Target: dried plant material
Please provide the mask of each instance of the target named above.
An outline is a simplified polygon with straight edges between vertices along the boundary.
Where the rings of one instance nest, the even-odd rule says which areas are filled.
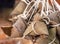
[[[50,36],[46,37],[46,34],[44,38],[43,36],[37,39],[36,42],[36,43],[41,44],[59,44],[59,42],[56,37],[56,28],[51,28],[53,29],[49,29],[49,35]]]
[[[51,20],[57,23],[59,23],[59,21],[58,14],[60,16],[58,13],[60,12],[55,11],[57,12],[52,13],[49,15],[48,16]]]
[[[26,7],[26,3],[22,1],[19,2],[19,3],[12,12],[11,14],[13,17],[17,15],[22,14]]]
[[[34,25],[34,27],[32,27],[32,26],[34,22],[31,23],[31,25],[29,25],[27,29],[25,31],[24,35],[30,34],[28,35],[34,35],[35,37],[36,33],[38,35],[46,34],[44,35],[49,35],[48,30],[45,23],[44,22],[36,21]],[[44,27],[44,28],[43,29],[43,27]],[[33,30],[33,28],[34,28],[34,29]]]
[[[42,19],[42,18],[39,13],[36,13],[33,18],[33,21],[38,21]]]
[[[58,26],[57,29],[57,36],[60,41],[60,26]]]
[[[56,37],[56,27],[54,28],[49,29],[49,37],[51,40]]]
[[[59,42],[57,38],[56,37],[56,27],[54,28],[49,29],[49,34],[48,41],[49,39],[49,44],[55,44],[53,43],[58,44],[59,44]]]
[[[32,24],[28,26],[23,35],[24,36],[28,35],[32,30],[32,25],[31,27]]]
[[[20,36],[22,36],[24,32],[26,27],[26,24],[25,22],[24,19],[20,18],[16,22],[16,23],[13,24],[13,28],[16,28],[16,31],[18,31],[18,33],[20,33]],[[14,33],[14,31],[12,31],[12,33],[11,34],[15,35],[16,33]],[[12,30],[15,30],[15,29],[12,29]],[[13,33],[14,33],[14,34]],[[16,35],[17,36],[17,35]]]
[[[42,34],[49,35],[48,30],[45,23],[40,21],[37,21],[34,26],[37,33],[39,33],[40,36]]]
[[[25,11],[21,14],[16,16],[11,19],[8,20],[13,21],[20,17],[24,18],[22,19],[28,19],[26,18],[30,17],[32,10],[33,12],[34,2],[30,2],[32,3],[28,3],[28,4],[24,10]],[[32,6],[32,7],[31,8],[31,6]]]
[[[11,36],[9,36],[14,38],[15,36],[15,38],[20,36],[20,34],[14,26],[11,30]]]

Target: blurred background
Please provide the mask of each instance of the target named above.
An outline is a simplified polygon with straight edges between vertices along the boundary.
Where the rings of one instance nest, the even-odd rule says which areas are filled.
[[[2,18],[7,19],[9,15],[17,4],[18,4],[20,0],[0,0],[0,18]]]
[[[9,16],[12,11],[15,7],[20,1],[21,0],[0,0],[0,27],[3,26],[10,26],[11,24],[12,23],[8,21]],[[1,30],[1,29],[0,28],[0,30]]]

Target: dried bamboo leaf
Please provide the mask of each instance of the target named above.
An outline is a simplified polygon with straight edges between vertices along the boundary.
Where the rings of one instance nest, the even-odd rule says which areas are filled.
[[[14,26],[11,30],[11,36],[9,37],[16,38],[14,37],[19,37],[20,35],[20,34]]]
[[[24,34],[25,35],[29,34],[30,35],[37,35],[35,34],[41,35],[42,34],[49,35],[48,30],[45,23],[44,22],[36,21],[36,23],[35,23],[33,28],[32,26],[34,22],[31,23],[31,25],[29,25]],[[34,32],[35,29],[36,33]],[[34,30],[33,29],[34,27]]]
[[[22,1],[19,2],[19,3],[12,12],[11,15],[14,16],[18,15],[22,13],[24,12],[22,11],[24,11],[26,7],[26,3]]]
[[[60,26],[58,26],[57,29],[57,36],[60,42]]]
[[[31,25],[33,24],[30,24],[25,31],[23,35],[24,36],[28,34],[32,31],[32,26]]]
[[[36,32],[40,34],[44,34],[49,35],[47,27],[45,23],[40,21],[38,21],[37,23],[36,21],[35,28]]]
[[[52,39],[56,37],[56,28],[53,28],[49,29],[49,38]]]
[[[36,13],[33,18],[34,21],[38,21],[42,19],[42,18],[39,13]]]
[[[60,16],[58,13],[60,12],[55,11],[57,12],[54,12],[47,16],[51,19],[51,20],[57,23],[59,23],[59,19],[58,16]]]
[[[16,28],[11,30],[13,30],[18,31],[16,33],[13,31],[12,32],[11,34],[15,35],[16,37],[18,34],[17,33],[19,33],[20,36],[22,36],[24,32],[26,27],[26,23],[25,23],[24,19],[20,18],[13,24],[13,28]],[[17,34],[17,35],[16,35],[14,34]],[[17,30],[15,30],[15,29],[16,29]]]
[[[55,38],[56,38],[55,41],[51,44],[59,44],[58,38],[57,40],[56,36],[56,27],[54,28],[49,29],[49,34],[48,41],[51,43],[54,39]]]

